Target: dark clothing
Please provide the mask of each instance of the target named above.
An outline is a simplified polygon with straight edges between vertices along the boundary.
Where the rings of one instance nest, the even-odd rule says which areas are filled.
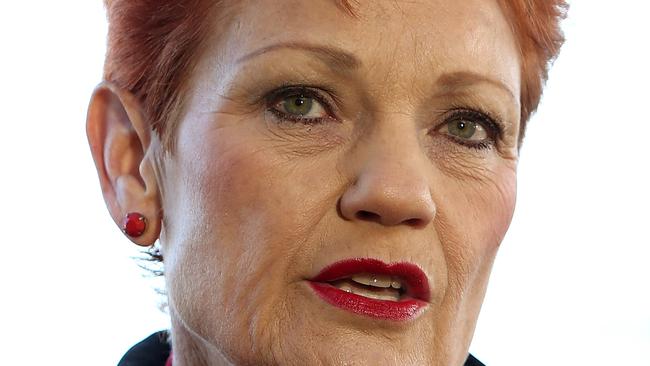
[[[485,366],[485,365],[473,356],[470,354],[464,365],[465,366]]]
[[[151,335],[147,338],[132,347],[123,357],[118,364],[118,366],[165,366],[171,352],[171,346],[167,341],[168,335],[167,331],[161,331]]]
[[[168,336],[167,331],[161,331],[153,334],[144,340],[132,347],[124,356],[117,366],[162,366],[171,365],[170,355],[172,350],[167,340]],[[486,366],[471,355],[470,354],[464,366]]]

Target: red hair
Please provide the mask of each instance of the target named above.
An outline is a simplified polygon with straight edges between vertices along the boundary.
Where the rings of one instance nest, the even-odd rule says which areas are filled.
[[[159,134],[165,146],[172,148],[174,128],[183,112],[182,98],[188,87],[186,83],[197,59],[196,55],[208,30],[208,17],[222,2],[217,0],[174,0],[105,0],[109,22],[108,47],[104,73],[105,79],[134,94],[141,103],[144,112],[153,130]],[[525,125],[539,103],[550,65],[557,56],[564,39],[559,23],[565,17],[567,6],[564,0],[498,0],[517,39],[522,61],[521,114],[521,138],[525,130]],[[353,9],[350,5],[350,0],[336,0],[345,11],[352,13]]]
[[[518,43],[521,59],[521,92],[520,96],[521,110],[521,127],[519,139],[520,143],[525,133],[527,122],[539,104],[545,82],[547,81],[549,69],[553,62],[558,56],[565,39],[559,23],[566,17],[568,6],[565,0],[499,0],[501,7],[505,13]]]

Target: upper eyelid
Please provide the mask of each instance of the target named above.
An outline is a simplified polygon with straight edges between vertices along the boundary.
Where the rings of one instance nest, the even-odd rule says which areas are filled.
[[[295,85],[293,86],[286,86],[278,88],[268,93],[265,98],[267,103],[267,107],[270,108],[274,107],[277,103],[283,99],[295,95],[302,95],[313,98],[321,104],[328,114],[335,116],[335,103],[337,103],[337,98],[328,91],[321,88],[301,85]],[[322,92],[318,90],[324,90]],[[331,98],[333,102],[329,100]]]
[[[477,108],[471,107],[454,107],[444,112],[442,124],[449,122],[451,118],[472,115],[479,117],[482,121],[487,123],[486,130],[489,134],[493,134],[496,136],[490,136],[497,140],[503,137],[504,131],[504,124],[499,118],[494,116],[489,113]]]
[[[502,124],[493,117],[477,108],[465,107],[455,107],[442,112],[442,122],[433,129],[437,131],[443,126],[447,125],[454,118],[469,114],[478,116],[487,123],[487,127],[484,123],[481,123],[487,134],[486,140],[476,141],[463,140],[452,135],[448,136],[459,144],[474,149],[481,149],[488,146],[492,146],[498,150],[503,138],[503,129]]]
[[[481,103],[471,103],[465,106],[464,109],[472,110],[479,113],[488,118],[488,121],[492,122],[497,129],[498,134],[497,138],[502,139],[509,138],[512,132],[514,127],[512,123],[512,117],[506,117],[509,115],[503,111],[502,111],[497,108],[491,108],[486,106]]]
[[[320,90],[321,90],[327,93],[331,93],[331,91],[318,87],[306,85],[286,85],[274,89],[266,94],[268,98],[275,98],[288,95],[304,93],[309,94],[314,94],[320,96],[321,94]]]
[[[294,95],[299,95],[301,94],[314,99],[319,102],[328,114],[332,117],[337,119],[340,110],[339,105],[341,101],[338,95],[330,89],[326,87],[306,84],[286,84],[278,87],[264,94],[263,98],[266,102],[267,108],[273,108],[284,98]],[[498,140],[503,137],[506,132],[506,125],[501,117],[497,114],[489,112],[479,106],[462,103],[453,104],[448,108],[440,111],[442,116],[443,123],[447,123],[450,117],[464,115],[462,114],[479,116],[481,121],[487,122],[486,129],[494,140]]]

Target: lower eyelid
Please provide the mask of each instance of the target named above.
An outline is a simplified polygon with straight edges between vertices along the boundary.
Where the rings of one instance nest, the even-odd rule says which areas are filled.
[[[325,122],[331,119],[328,117],[318,118],[308,117],[306,118],[293,116],[289,114],[279,111],[274,108],[270,108],[266,111],[272,114],[274,118],[278,119],[277,123],[288,123],[293,125],[298,124],[312,125],[316,125]]]
[[[434,131],[452,143],[469,149],[476,150],[480,150],[489,149],[497,146],[497,139],[490,136],[490,133],[488,129],[480,123],[476,122],[478,125],[486,135],[486,139],[478,140],[465,139],[456,136],[449,133],[448,122],[445,122],[442,126]]]
[[[301,120],[305,119],[306,120],[322,118],[326,118],[329,114],[327,110],[326,106],[324,106],[322,102],[312,97],[307,98],[313,99],[312,108],[320,109],[320,113],[325,115],[321,117],[301,117],[297,115],[294,115],[288,112],[283,111],[280,109],[286,109],[286,103],[287,103],[286,99],[294,98],[295,96],[288,96],[270,108],[288,117],[295,117],[295,119]]]

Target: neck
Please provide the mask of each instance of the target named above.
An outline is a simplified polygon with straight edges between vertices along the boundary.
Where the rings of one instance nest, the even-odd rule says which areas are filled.
[[[173,358],[173,366],[233,366],[221,353],[214,345],[210,344],[201,337],[188,329],[182,321],[176,315],[170,305],[171,326],[171,335]]]

